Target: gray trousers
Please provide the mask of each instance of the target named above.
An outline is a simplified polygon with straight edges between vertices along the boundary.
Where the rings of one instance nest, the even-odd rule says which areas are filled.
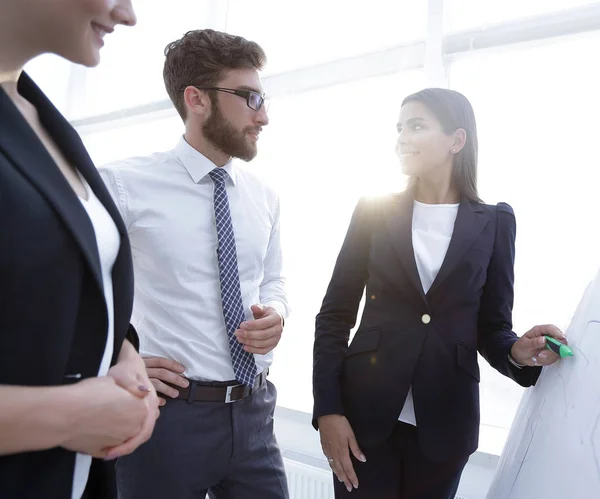
[[[169,399],[166,405],[162,407],[151,439],[132,454],[118,459],[116,466],[117,483],[120,499],[204,499],[207,493],[211,499],[289,499],[286,477],[282,459],[273,431],[273,416],[276,400],[276,388],[267,380],[256,392],[242,400],[232,403],[195,402],[191,403],[181,399]]]

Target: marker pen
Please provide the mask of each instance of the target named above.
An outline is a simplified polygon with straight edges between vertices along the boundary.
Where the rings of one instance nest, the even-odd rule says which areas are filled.
[[[562,358],[566,357],[573,356],[573,350],[568,346],[560,342],[554,338],[548,335],[544,335],[546,342],[545,344],[546,348],[550,350],[558,355]]]

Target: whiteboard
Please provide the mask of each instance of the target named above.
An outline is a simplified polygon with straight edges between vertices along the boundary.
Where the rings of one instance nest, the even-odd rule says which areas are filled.
[[[573,348],[574,356],[563,359],[551,366],[545,367],[535,387],[528,389],[522,398],[495,475],[486,499],[531,499],[537,497],[548,499],[583,499],[600,498],[600,273],[586,290],[567,331],[568,344]]]

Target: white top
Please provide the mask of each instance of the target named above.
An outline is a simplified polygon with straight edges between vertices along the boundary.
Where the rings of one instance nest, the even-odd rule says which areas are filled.
[[[158,356],[173,359],[186,367],[185,376],[192,379],[222,381],[235,380],[222,308],[217,253],[218,242],[215,221],[213,197],[214,185],[208,173],[217,166],[192,147],[182,138],[174,150],[115,163],[101,169],[101,174],[121,213],[129,232],[133,253],[135,280],[135,297],[132,321],[140,336],[140,353],[144,356]],[[227,173],[226,188],[235,235],[242,298],[247,320],[252,318],[251,305],[260,303],[274,307],[285,318],[289,312],[282,272],[279,219],[279,200],[275,193],[254,176],[230,161],[223,167]],[[265,355],[255,355],[258,373],[272,364],[273,356],[272,352]]]
[[[414,200],[412,227],[412,240],[416,264],[425,295],[429,290],[442,265],[448,249],[454,228],[455,221],[457,216],[459,204],[425,204]],[[411,387],[399,418],[399,420],[416,426],[416,420]]]
[[[112,271],[120,246],[120,236],[113,220],[103,205],[80,174],[81,180],[87,190],[88,200],[79,198],[88,215],[93,226],[98,248],[108,319],[107,341],[97,376],[105,376],[109,370],[114,348],[114,309]],[[75,462],[72,499],[80,499],[84,491],[88,478],[92,457],[77,452]]]

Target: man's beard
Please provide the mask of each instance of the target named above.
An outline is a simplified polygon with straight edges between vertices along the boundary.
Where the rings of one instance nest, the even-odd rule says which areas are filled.
[[[230,122],[221,113],[217,103],[213,101],[211,104],[211,115],[202,127],[203,134],[214,146],[226,154],[246,161],[250,161],[257,155],[257,149],[255,144],[251,144],[246,138],[248,132],[253,131],[255,127],[248,127],[240,132],[236,130]]]

